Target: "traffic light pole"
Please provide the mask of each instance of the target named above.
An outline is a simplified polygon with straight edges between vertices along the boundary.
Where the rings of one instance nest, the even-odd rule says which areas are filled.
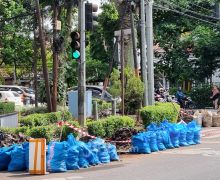
[[[80,54],[79,67],[79,71],[78,88],[78,116],[80,125],[83,126],[85,125],[86,115],[86,68],[85,49],[85,7],[84,0],[80,0],[79,3],[79,16],[80,34],[81,38],[80,39]]]

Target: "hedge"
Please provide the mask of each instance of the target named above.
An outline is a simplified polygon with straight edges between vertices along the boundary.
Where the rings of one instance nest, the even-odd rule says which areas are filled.
[[[180,110],[180,106],[178,104],[174,103],[166,102],[168,103],[155,103],[155,105],[151,106],[147,106],[141,109],[140,111],[141,117],[145,126],[147,126],[152,122],[159,123],[165,119],[173,123],[176,123],[178,119],[178,115]]]
[[[18,134],[20,133],[33,138],[45,138],[48,144],[51,140],[60,140],[60,136],[61,138],[61,140],[65,140],[67,138],[68,134],[72,133],[75,137],[79,134],[78,133],[72,129],[67,126],[59,127],[57,127],[54,123],[53,125],[43,126],[39,126],[30,128],[26,126],[14,128],[0,128],[0,132],[11,134]],[[79,127],[79,125],[77,121],[71,121],[67,122],[77,127]],[[62,132],[62,136],[61,134]]]
[[[87,124],[89,134],[96,136],[102,137],[112,137],[113,134],[119,129],[123,127],[133,127],[135,126],[135,122],[134,119],[131,118],[126,116],[111,116],[104,119],[101,119],[97,121],[88,121]]]
[[[56,123],[59,121],[63,120],[66,121],[72,121],[72,114],[71,116],[70,112],[66,111],[67,112],[55,112],[51,113],[37,114],[39,113],[29,115],[24,117],[23,117],[19,120],[20,126],[26,126],[31,127],[40,126],[44,126]]]
[[[0,102],[0,115],[5,114],[7,114],[15,112],[15,103],[13,102]]]

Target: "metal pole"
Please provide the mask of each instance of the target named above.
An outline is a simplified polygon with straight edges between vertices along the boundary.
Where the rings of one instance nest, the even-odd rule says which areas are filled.
[[[94,119],[97,120],[99,119],[98,114],[98,105],[97,101],[94,101],[93,104],[94,112],[93,110],[94,115]]]
[[[46,54],[45,41],[44,32],[43,34],[42,20],[40,11],[39,0],[35,0],[36,6],[36,14],[38,22],[39,30],[39,35],[41,47],[42,67],[43,65],[43,73],[45,81],[45,88],[46,90],[48,111],[51,112],[52,109],[51,98],[49,83],[48,71],[47,67],[46,58]]]
[[[113,99],[112,104],[112,115],[115,116],[116,114],[116,101],[117,100]]]
[[[141,8],[141,23],[140,21],[141,29],[141,53],[142,69],[142,75],[144,86],[144,98],[143,105],[146,106],[148,105],[148,90],[147,79],[147,75],[146,58],[146,38],[145,21],[145,5],[144,0],[141,0],[140,6]]]
[[[125,83],[124,84],[125,79],[124,70],[124,31],[125,30],[121,29],[121,55],[120,53],[121,57],[121,100],[122,98],[121,105],[121,111],[123,112],[121,112],[124,117],[125,109],[124,101],[125,99],[125,91],[124,87]]]
[[[86,68],[85,49],[85,7],[84,0],[80,0],[79,5],[80,30],[80,37],[81,35],[80,42],[80,56],[79,67],[79,71],[78,90],[78,116],[81,127],[85,125],[86,117]]]
[[[147,45],[147,60],[148,84],[148,99],[149,105],[153,105],[154,103],[154,65],[153,58],[154,60],[153,43],[153,0],[147,0],[146,5],[146,27]]]

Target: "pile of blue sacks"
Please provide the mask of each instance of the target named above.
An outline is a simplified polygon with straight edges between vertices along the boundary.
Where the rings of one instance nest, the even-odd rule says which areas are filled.
[[[86,168],[103,163],[108,163],[111,161],[118,161],[119,159],[115,145],[108,143],[106,144],[103,139],[98,138],[91,140],[87,143],[81,141],[77,141],[74,136],[70,134],[67,139],[67,141],[59,142],[50,142],[47,149],[47,171],[52,172],[64,172],[68,170],[76,170],[82,168]],[[27,142],[20,145],[16,144],[12,146],[0,148],[0,171],[6,170],[11,171],[21,171],[28,170],[29,162],[29,143]]]
[[[179,124],[169,123],[168,120],[164,120],[163,122],[158,125],[155,123],[151,123],[147,128],[148,131],[139,133],[133,136],[132,139],[132,147],[131,152],[134,153],[140,153],[149,154],[152,152],[162,151],[167,149],[178,148],[181,146],[187,146],[191,145],[200,144],[201,128],[201,126],[197,124],[194,120],[187,124],[183,122],[177,123]]]

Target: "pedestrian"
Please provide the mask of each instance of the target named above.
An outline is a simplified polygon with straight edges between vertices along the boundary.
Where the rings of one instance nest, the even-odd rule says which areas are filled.
[[[209,98],[211,99],[213,103],[214,109],[218,109],[218,106],[220,105],[218,105],[220,93],[219,89],[215,84],[212,88],[212,96]]]

